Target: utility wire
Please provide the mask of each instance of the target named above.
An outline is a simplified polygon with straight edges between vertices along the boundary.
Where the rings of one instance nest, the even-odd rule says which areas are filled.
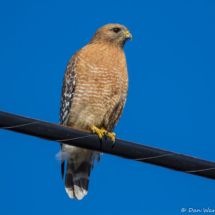
[[[114,146],[112,148],[112,141],[108,138],[100,140],[97,135],[92,134],[78,130],[73,129],[69,127],[47,122],[35,119],[0,111],[0,128],[24,134],[29,135],[48,140],[62,143],[78,147],[97,151],[113,155],[120,157],[137,161],[151,164],[163,167],[173,170],[191,174],[212,179],[215,179],[215,163],[210,161],[204,160],[186,155],[181,154],[156,148],[123,140],[116,138]]]

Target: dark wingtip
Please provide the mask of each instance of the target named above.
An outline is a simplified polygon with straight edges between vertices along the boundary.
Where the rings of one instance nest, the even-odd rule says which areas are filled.
[[[61,169],[62,181],[64,178],[64,161],[61,165]]]

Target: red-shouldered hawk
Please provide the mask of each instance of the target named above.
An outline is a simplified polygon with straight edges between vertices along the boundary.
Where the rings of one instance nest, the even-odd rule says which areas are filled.
[[[123,47],[127,39],[132,39],[132,36],[125,26],[117,24],[107,24],[97,30],[93,37],[88,44],[73,55],[67,66],[63,81],[60,114],[60,124],[86,131],[92,131],[97,134],[101,139],[105,132],[113,141],[115,141],[115,133],[111,133],[121,117],[126,100],[128,88],[128,81],[127,66]],[[68,157],[65,181],[65,188],[70,198],[81,199],[87,194],[90,174],[90,172],[93,167],[95,159],[100,160],[100,153],[93,151],[62,144],[61,147],[62,166],[61,164],[62,179],[64,174],[64,160]],[[67,157],[63,156],[67,153]]]

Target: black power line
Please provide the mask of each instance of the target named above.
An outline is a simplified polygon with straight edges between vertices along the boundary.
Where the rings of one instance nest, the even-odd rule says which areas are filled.
[[[212,179],[215,179],[215,163],[210,161],[204,160],[186,155],[176,153],[152,147],[122,140],[116,138],[115,144],[112,148],[112,141],[108,138],[100,141],[97,135],[95,135],[68,127],[31,118],[21,116],[13,114],[0,111],[0,128],[29,135],[48,140],[63,143],[70,145],[75,146],[82,148],[94,150],[113,155],[146,163],[152,164],[170,169],[200,176]]]

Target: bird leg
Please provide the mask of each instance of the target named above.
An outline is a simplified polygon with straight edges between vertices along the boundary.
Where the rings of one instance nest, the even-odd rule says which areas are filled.
[[[107,137],[111,138],[112,142],[114,143],[115,142],[116,134],[115,133],[111,133],[107,131],[104,129],[100,129],[95,126],[92,126],[91,128],[93,133],[95,133],[99,136],[100,140],[102,137],[106,137],[107,139]]]

